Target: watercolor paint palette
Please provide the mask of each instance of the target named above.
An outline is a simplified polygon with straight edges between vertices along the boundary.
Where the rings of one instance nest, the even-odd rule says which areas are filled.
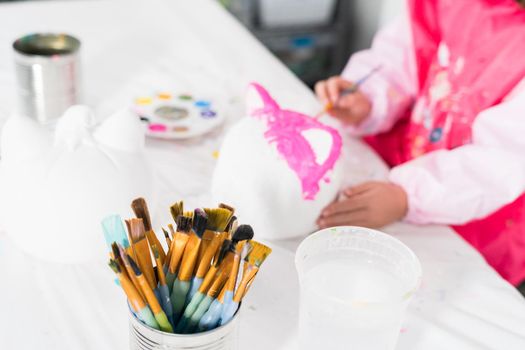
[[[133,109],[146,126],[146,135],[153,138],[170,139],[186,139],[200,136],[209,132],[221,125],[224,120],[224,115],[221,111],[217,103],[210,99],[206,98],[200,98],[187,93],[174,93],[163,92],[153,94],[135,97]]]

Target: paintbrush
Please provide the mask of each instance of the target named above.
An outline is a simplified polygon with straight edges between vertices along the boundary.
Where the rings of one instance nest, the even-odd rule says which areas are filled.
[[[268,257],[272,249],[261,243],[252,241],[251,243],[252,249],[246,258],[248,265],[244,271],[242,279],[235,292],[232,302],[224,305],[221,317],[220,325],[227,323],[234,315],[238,308],[239,304],[252,284],[255,277],[265,259]]]
[[[226,204],[220,203],[218,209],[205,209],[208,217],[205,231],[201,242],[201,246],[197,262],[195,274],[190,287],[190,290],[187,295],[187,302],[188,304],[195,293],[196,293],[206,273],[210,266],[210,263],[221,244],[222,239],[218,238],[217,232],[223,232],[235,216],[232,215],[234,209]],[[211,249],[209,251],[208,248],[212,242],[215,241]],[[206,241],[207,237],[212,237],[211,241]],[[217,237],[217,241],[213,239]]]
[[[173,333],[173,328],[170,323],[165,313],[162,309],[158,300],[149,284],[141,271],[139,267],[132,258],[128,256],[131,266],[134,272],[141,289],[146,298],[146,300],[152,311],[155,318],[158,323],[161,330],[167,332]]]
[[[208,219],[208,223],[206,229],[217,232],[223,232],[228,224],[230,220],[234,213],[228,209],[224,208],[215,208],[213,209],[207,208],[204,209]]]
[[[220,232],[221,238],[221,244],[229,235],[224,233],[228,225],[231,221],[233,216],[233,212],[228,209],[224,208],[220,208],[212,209],[207,208],[203,210],[205,210],[208,216],[208,221],[211,223],[207,226],[210,231]],[[216,253],[215,261],[219,253],[218,249]]]
[[[170,251],[171,255],[166,276],[167,284],[171,295],[173,284],[176,278],[179,266],[183,256],[184,251],[190,236],[188,234],[191,230],[192,221],[190,217],[180,216],[176,219],[177,227],[177,231],[173,235],[173,239],[170,247]],[[168,225],[169,229],[173,230],[172,225]]]
[[[110,215],[103,219],[101,223],[103,232],[108,249],[111,249],[111,245],[115,242],[121,245],[126,249],[130,247],[129,241],[121,218],[119,215]]]
[[[142,219],[146,233],[147,239],[151,247],[154,243],[158,247],[159,251],[160,261],[164,264],[166,258],[166,254],[163,248],[153,230],[152,227],[150,214],[145,199],[140,197],[133,200],[131,206],[134,213],[136,217]]]
[[[160,329],[160,327],[149,307],[145,303],[138,291],[131,281],[122,273],[122,269],[116,261],[112,259],[109,263],[110,268],[116,273],[119,280],[120,284],[126,295],[129,303],[134,312],[138,315],[139,319],[144,322],[148,326],[158,330]]]
[[[227,284],[225,284],[219,295],[212,303],[206,312],[201,318],[198,323],[197,330],[196,332],[203,332],[217,327],[220,321],[220,317],[222,312],[224,295],[227,288]]]
[[[227,204],[223,203],[219,203],[218,208],[226,209],[230,211],[232,214],[232,216],[235,212],[235,208]]]
[[[314,116],[315,120],[325,113],[332,109],[339,104],[339,102],[343,97],[353,93],[357,92],[360,86],[365,82],[373,75],[383,67],[380,65],[374,68],[358,80],[348,88],[342,90],[338,97],[334,103],[329,102],[324,106],[323,110]]]
[[[150,286],[152,290],[155,289],[157,283],[154,272],[151,257],[149,245],[147,240],[145,236],[145,229],[142,219],[134,219],[126,220],[129,229],[130,235],[132,242],[133,251],[136,260],[139,266]]]
[[[233,293],[236,286],[241,256],[244,247],[244,243],[252,239],[254,235],[254,231],[250,225],[240,225],[234,233],[232,238],[232,242],[235,247],[233,261],[233,267],[230,275],[228,280],[227,287],[225,292],[223,304],[228,307],[233,301]]]
[[[216,277],[203,298],[189,318],[183,318],[177,326],[177,333],[191,333],[198,324],[200,319],[201,319],[224,286],[228,279],[232,268],[232,263],[225,260],[224,261],[216,275]]]
[[[212,219],[208,221],[208,226],[206,227],[206,231],[204,231],[204,235],[202,236],[201,247],[199,252],[199,256],[198,261],[200,261],[207,250],[209,245],[218,232],[215,230],[218,226],[212,217]],[[219,209],[224,209],[229,210],[233,214],[235,210],[234,208],[224,203],[219,203]],[[231,221],[234,217],[233,215],[228,222],[226,226],[230,225]],[[208,209],[209,211],[214,209]],[[228,231],[227,227],[225,230]]]
[[[165,237],[166,242],[168,249],[169,252],[169,247],[171,246],[171,242],[172,240],[168,231],[163,228],[162,229],[163,233]]]
[[[197,260],[198,262],[202,260],[206,252],[208,247],[211,243],[213,239],[217,236],[216,232],[208,230],[205,230],[205,231],[202,237]],[[198,264],[197,263],[196,268],[198,268]],[[196,269],[195,274],[197,271]]]
[[[159,284],[158,288],[160,293],[161,305],[169,321],[172,326],[174,325],[173,316],[173,310],[170,297],[169,289],[166,283],[166,279],[160,258],[158,247],[153,244],[152,249],[157,265],[157,270]]]
[[[233,215],[229,222],[224,231],[227,235],[228,239],[231,239],[233,235],[233,233],[237,230],[238,224],[237,217]]]
[[[197,267],[195,275],[192,280],[189,292],[187,298],[191,300],[201,285],[205,276],[209,269],[212,261],[217,251],[219,250],[222,240],[220,235],[215,235],[213,239],[207,247],[205,252],[199,261],[198,259]]]
[[[115,243],[116,246],[118,250],[120,258],[121,258],[128,276],[135,287],[141,296],[143,300],[146,300],[144,295],[136,278],[135,275],[128,258],[126,257],[128,256],[126,252],[123,247]],[[114,256],[116,253],[116,251],[114,251]]]
[[[166,254],[166,258],[162,267],[165,274],[167,273],[172,251],[171,250],[171,243],[172,241],[168,231],[163,228],[162,229],[163,233],[165,237],[166,242],[168,249]]]
[[[231,303],[233,298],[233,292],[235,288],[240,264],[241,255],[246,245],[247,241],[252,239],[254,234],[253,229],[248,225],[241,225],[234,234],[234,241],[232,241],[232,248],[235,246],[233,262],[228,280],[223,289],[220,296],[215,300],[214,300],[206,314],[199,320],[198,331],[204,331],[216,327],[220,321],[223,308],[223,306]]]
[[[184,208],[183,201],[181,201],[174,203],[170,208],[170,212],[174,221],[177,222],[177,218],[182,215],[184,214]]]
[[[207,272],[197,292],[195,293],[186,307],[183,315],[177,327],[180,325],[181,330],[185,328],[189,320],[201,302],[204,298],[207,292],[211,286],[214,280],[218,277],[220,268],[225,264],[227,264],[230,262],[225,261],[228,251],[230,251],[232,245],[230,240],[224,240],[219,251],[220,251],[217,259],[213,263]]]
[[[193,220],[193,234],[191,234],[185,248],[179,272],[173,284],[171,299],[173,307],[174,317],[175,321],[177,322],[183,311],[184,307],[186,304],[186,299],[190,286],[193,273],[196,263],[198,255],[200,242],[207,225],[207,214],[201,209],[195,209]]]

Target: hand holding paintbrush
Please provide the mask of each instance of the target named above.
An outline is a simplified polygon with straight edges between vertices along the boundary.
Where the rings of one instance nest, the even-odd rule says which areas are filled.
[[[318,82],[315,87],[315,91],[319,99],[324,102],[324,108],[313,117],[317,119],[326,113],[329,113],[338,119],[349,124],[358,124],[367,117],[371,109],[371,104],[367,97],[359,91],[359,87],[367,81],[372,76],[381,69],[381,65],[376,67],[359,79],[354,83],[348,81],[340,77],[333,77],[325,81]]]

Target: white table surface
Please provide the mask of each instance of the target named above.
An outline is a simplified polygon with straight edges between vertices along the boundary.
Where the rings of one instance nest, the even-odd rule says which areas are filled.
[[[174,1],[87,1],[19,3],[0,5],[0,118],[4,118],[14,109],[15,85],[10,43],[18,36],[35,31],[66,31],[82,39],[85,102],[95,108],[100,118],[129,103],[133,97],[156,90],[175,88],[203,91],[227,100],[229,123],[242,116],[242,95],[247,82],[254,80],[263,83],[283,105],[308,113],[320,108],[311,92],[222,9],[210,0]],[[397,224],[384,229],[411,247],[421,260],[424,272],[422,287],[410,304],[397,349],[525,349],[525,299],[486,264],[482,257],[449,228],[436,226],[419,227],[405,224]],[[0,291],[0,349],[127,349],[128,335],[124,295],[113,283],[111,273],[105,264],[62,265],[39,261],[26,255],[13,245],[5,233],[0,231],[0,273],[4,282]],[[301,239],[271,243],[274,252],[263,268],[243,307],[239,349],[294,349],[298,287],[293,261],[293,252]],[[170,203],[181,198],[190,206],[209,205],[208,187],[214,163],[212,154],[219,146],[223,129],[204,138],[185,142],[148,141],[148,154],[157,172],[162,195],[157,203],[159,208],[167,208]],[[374,154],[357,140],[347,140],[348,182],[384,176],[385,170]],[[158,225],[166,223],[169,216],[166,211],[154,218]]]

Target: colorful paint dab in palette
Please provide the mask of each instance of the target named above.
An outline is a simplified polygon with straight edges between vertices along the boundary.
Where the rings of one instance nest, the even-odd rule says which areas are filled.
[[[220,109],[215,102],[210,99],[202,98],[197,98],[188,93],[176,94],[165,92],[137,97],[134,101],[134,110],[147,127],[146,134],[151,137],[166,139],[185,139],[199,136],[209,132],[221,125],[224,120],[224,115],[218,110]]]

